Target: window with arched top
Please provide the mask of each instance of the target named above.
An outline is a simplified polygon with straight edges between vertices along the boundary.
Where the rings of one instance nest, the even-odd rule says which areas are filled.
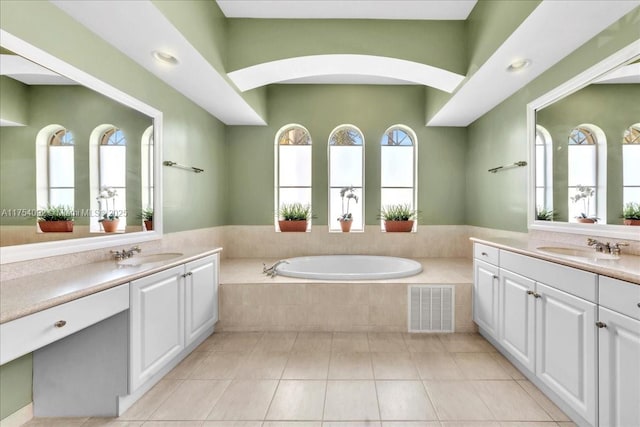
[[[153,193],[154,189],[154,169],[153,165],[154,157],[154,141],[153,126],[149,126],[144,132],[141,139],[141,179],[142,201],[142,209],[153,209],[154,205]]]
[[[569,221],[584,222],[591,220],[596,220],[601,223],[606,223],[606,138],[603,131],[595,125],[585,124],[578,126],[571,131],[568,140],[568,203]]]
[[[74,146],[74,136],[72,132],[59,125],[48,125],[39,131],[36,137],[36,181],[37,185],[36,202],[39,208],[63,205],[74,209],[75,185]]]
[[[552,138],[547,129],[540,125],[536,125],[535,146],[535,160],[536,174],[535,176],[536,202],[537,213],[549,212],[553,211],[553,161]]]
[[[115,196],[108,199],[101,199],[101,204],[100,208],[101,216],[113,214],[119,218],[118,231],[124,231],[127,225],[126,208],[126,138],[123,132],[119,129],[115,127],[110,127],[101,134],[98,154],[99,178],[99,191],[101,192],[107,189],[111,192],[115,192]]]
[[[362,132],[355,125],[346,124],[336,127],[331,133],[328,140],[329,190],[329,231],[341,231],[341,220],[351,221],[351,231],[364,231],[364,225],[364,148],[365,140]]]
[[[636,123],[625,130],[623,140],[622,154],[623,160],[623,202],[625,206],[628,203],[640,203],[640,123]]]
[[[391,205],[407,205],[413,210],[417,209],[417,170],[416,166],[417,154],[417,138],[412,129],[403,125],[395,125],[387,129],[381,139],[381,166],[380,170],[381,176],[381,208]],[[380,226],[384,229],[383,220]],[[416,229],[416,223],[414,223],[414,232]]]
[[[275,223],[276,231],[279,231],[278,214],[283,206],[297,203],[311,207],[312,195],[312,141],[309,131],[304,127],[298,124],[288,124],[280,129],[276,134],[274,155],[275,161]],[[308,221],[308,230],[311,226],[311,221]]]

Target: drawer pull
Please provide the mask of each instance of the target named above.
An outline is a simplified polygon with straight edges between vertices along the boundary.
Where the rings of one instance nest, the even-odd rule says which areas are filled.
[[[54,326],[57,328],[61,328],[65,326],[67,322],[64,320],[60,320],[56,322],[55,321]]]
[[[499,276],[493,275],[493,279],[495,280],[499,279]]]
[[[541,295],[536,292],[534,292],[531,294],[535,297],[533,298],[541,298]]]
[[[529,295],[534,295],[535,293],[534,291],[530,290],[528,290],[527,293]]]
[[[599,321],[595,323],[598,328],[605,328],[607,327],[606,323],[604,323]]]
[[[486,257],[489,255],[485,252],[482,252],[481,255]]]
[[[192,275],[194,274],[192,272],[189,272],[184,274],[181,276],[185,278]]]

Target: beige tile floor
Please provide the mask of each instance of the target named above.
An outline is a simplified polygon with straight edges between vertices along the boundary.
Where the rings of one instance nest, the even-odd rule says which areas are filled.
[[[75,418],[61,419],[34,419],[25,426],[72,427],[348,427],[369,426],[392,427],[566,427],[575,425],[550,401],[485,340],[478,334],[423,335],[395,333],[345,333],[247,332],[243,333],[217,333],[211,336],[123,415],[116,419]]]

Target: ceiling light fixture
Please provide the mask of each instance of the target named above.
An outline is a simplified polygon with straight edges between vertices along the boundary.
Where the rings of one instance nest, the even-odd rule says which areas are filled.
[[[177,65],[179,61],[176,57],[166,52],[155,50],[151,52],[152,56],[158,61],[166,64],[173,65]]]
[[[508,71],[513,72],[523,69],[529,66],[530,66],[532,61],[528,59],[517,59],[519,60],[514,60],[507,68]]]

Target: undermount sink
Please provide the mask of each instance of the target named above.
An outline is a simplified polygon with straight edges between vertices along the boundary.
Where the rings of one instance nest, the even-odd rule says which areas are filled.
[[[577,257],[589,259],[610,260],[616,260],[620,258],[619,256],[601,252],[597,252],[593,249],[565,248],[567,247],[548,247],[538,247],[537,249],[538,251],[550,253],[556,255],[562,256]]]
[[[138,255],[134,255],[133,257],[121,260],[117,263],[120,265],[129,266],[139,266],[139,265],[155,263],[164,261],[168,261],[172,259],[177,258],[184,255],[181,253],[154,253],[156,254]]]

